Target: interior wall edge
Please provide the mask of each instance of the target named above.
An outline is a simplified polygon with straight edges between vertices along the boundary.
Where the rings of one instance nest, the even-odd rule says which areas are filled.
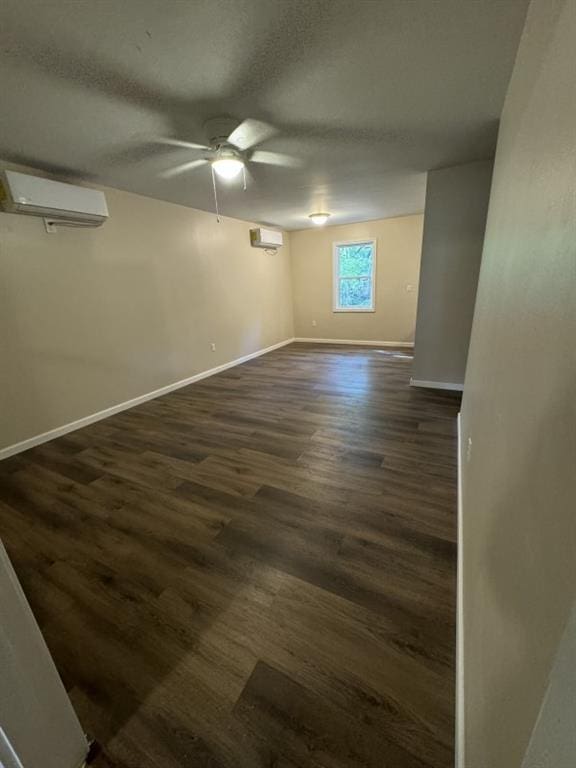
[[[464,379],[481,259],[493,168],[493,160],[469,162],[430,171],[427,178],[426,202],[415,336],[414,377],[419,380],[452,382]]]
[[[285,346],[295,341],[295,338],[289,338],[278,343],[225,363],[213,368],[202,371],[194,375],[102,410],[24,440],[4,448],[0,449],[0,461],[44,443],[84,427],[120,412],[131,408],[214,375]]]
[[[465,679],[464,656],[464,629],[463,608],[464,600],[463,577],[463,530],[462,523],[463,519],[462,464],[462,442],[461,413],[459,412],[457,418],[457,582],[456,629],[456,670],[455,693],[455,768],[465,768]]]

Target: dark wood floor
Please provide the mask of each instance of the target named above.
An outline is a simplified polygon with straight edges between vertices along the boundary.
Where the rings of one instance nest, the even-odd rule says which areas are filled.
[[[367,348],[294,344],[0,463],[0,530],[82,723],[105,747],[97,765],[124,768],[447,768],[453,765],[456,491],[455,419],[459,405],[458,396],[408,387],[411,359],[402,353]]]

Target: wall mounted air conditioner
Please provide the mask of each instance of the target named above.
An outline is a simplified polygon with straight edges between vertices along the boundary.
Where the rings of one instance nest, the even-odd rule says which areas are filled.
[[[277,249],[283,245],[283,233],[278,231],[262,228],[250,229],[250,234],[251,246],[268,249]]]
[[[94,227],[101,225],[108,217],[108,212],[105,195],[99,191],[12,171],[5,171],[0,174],[0,203],[4,212],[37,216],[45,218],[47,231],[52,231],[57,225]]]

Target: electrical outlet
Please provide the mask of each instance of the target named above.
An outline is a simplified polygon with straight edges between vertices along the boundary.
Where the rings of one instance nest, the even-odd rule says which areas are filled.
[[[216,351],[216,345],[215,343],[211,343],[210,345],[211,349],[212,352]]]
[[[406,284],[406,291],[409,292],[413,292],[414,290],[414,285],[412,284]]]
[[[312,326],[315,327],[317,326],[317,322],[316,320],[312,320]]]

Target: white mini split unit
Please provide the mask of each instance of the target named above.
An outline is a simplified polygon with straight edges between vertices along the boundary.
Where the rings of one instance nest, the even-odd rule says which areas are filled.
[[[250,234],[251,246],[266,249],[279,249],[283,244],[283,233],[273,230],[262,228],[250,229]]]
[[[84,227],[97,227],[108,219],[108,212],[105,195],[100,191],[11,171],[5,171],[0,174],[0,204],[4,212],[44,217],[47,232],[53,232],[57,226]]]

